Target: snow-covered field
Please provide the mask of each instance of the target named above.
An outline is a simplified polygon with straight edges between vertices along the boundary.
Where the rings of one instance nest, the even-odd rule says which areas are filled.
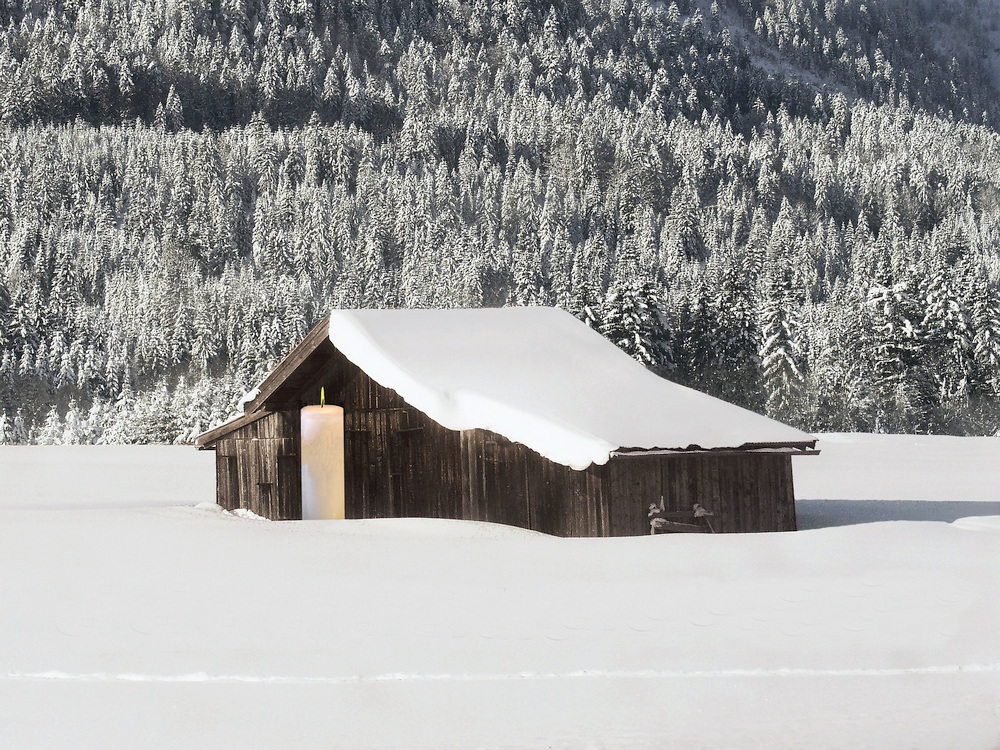
[[[212,455],[174,447],[0,447],[0,748],[477,748],[1000,748],[1000,440],[831,435],[821,438],[822,456],[795,459],[801,531],[793,534],[560,539],[488,524],[418,520],[272,523],[237,517],[201,503],[213,496]]]

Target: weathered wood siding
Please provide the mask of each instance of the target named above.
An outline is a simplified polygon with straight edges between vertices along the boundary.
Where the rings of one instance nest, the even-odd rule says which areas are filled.
[[[610,533],[605,509],[600,467],[591,467],[584,471],[577,471],[550,461],[528,448],[487,430],[470,430],[461,432],[463,518],[509,524],[561,536],[606,536]]]
[[[217,495],[219,504],[229,510],[242,508],[274,520],[285,520],[301,518],[301,478],[299,448],[299,412],[293,411],[271,413],[234,431],[218,442],[216,447]]]
[[[717,532],[793,531],[796,525],[790,456],[778,454],[731,453],[717,454],[704,453],[655,456],[626,456],[612,458],[604,468],[605,492],[610,499],[611,535],[620,536],[649,534],[650,528],[648,514],[650,505],[658,504],[662,496],[666,511],[690,511],[695,502],[713,513],[712,524]]]
[[[462,518],[510,524],[560,536],[618,536],[650,534],[649,507],[663,499],[666,511],[690,511],[696,502],[716,515],[711,520],[717,532],[783,531],[796,529],[790,456],[770,454],[690,454],[614,457],[605,465],[576,471],[552,462],[525,447],[486,430],[462,431]]]

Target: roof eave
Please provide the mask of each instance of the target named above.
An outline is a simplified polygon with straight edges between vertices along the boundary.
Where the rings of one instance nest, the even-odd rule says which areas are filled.
[[[195,445],[199,450],[214,449],[217,443],[231,433],[243,427],[253,423],[269,415],[271,410],[264,409],[253,413],[248,413],[230,420],[199,435],[194,441]]]
[[[317,325],[313,327],[303,340],[290,351],[266,377],[259,386],[259,393],[253,400],[246,403],[244,407],[245,413],[249,414],[257,411],[264,407],[267,401],[277,389],[305,360],[313,352],[329,337],[330,318],[328,314]]]
[[[689,446],[682,448],[646,448],[622,447],[610,453],[611,457],[630,457],[662,455],[689,455],[693,454],[714,455],[752,454],[757,455],[765,454],[776,455],[817,455],[821,452],[815,447],[817,441],[814,439],[809,441],[772,443],[745,443],[739,446],[728,446],[708,448],[702,448],[698,446]]]

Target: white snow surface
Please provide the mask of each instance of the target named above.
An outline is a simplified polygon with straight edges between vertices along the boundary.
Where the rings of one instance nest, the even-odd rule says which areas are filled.
[[[1000,437],[962,437],[942,436],[826,433],[817,436],[820,456],[794,459],[794,481],[797,498],[852,500],[886,500],[1000,503]]]
[[[334,310],[330,317],[330,339],[339,351],[381,385],[395,390],[403,399],[450,430],[488,429],[525,445],[553,461],[581,470],[593,463],[604,464],[618,448],[663,449],[736,448],[748,443],[794,444],[812,441],[812,436],[765,417],[656,376],[570,314],[549,306],[493,309],[421,310]]]
[[[0,748],[242,748],[672,748],[996,750],[1000,737],[1000,439],[820,435],[821,457],[795,458],[795,473],[815,528],[794,533],[747,535],[673,535],[611,539],[562,539],[493,524],[419,519],[262,523],[202,502],[195,507],[161,507],[167,493],[193,486],[191,501],[213,494],[214,477],[194,448],[165,448],[159,470],[148,447],[115,448],[117,466],[132,462],[145,470],[113,470],[100,446],[0,448]],[[48,485],[23,474],[50,474]]]
[[[147,507],[190,505],[215,501],[215,451],[195,451],[191,446],[167,445],[60,445],[54,446],[0,445],[0,509],[26,508],[31,509],[48,508]]]

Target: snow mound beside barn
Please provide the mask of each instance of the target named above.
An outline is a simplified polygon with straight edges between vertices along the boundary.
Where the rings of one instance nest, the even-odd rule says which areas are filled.
[[[350,361],[444,427],[454,430],[486,429],[523,444],[552,461],[581,470],[592,464],[605,464],[615,450],[739,449],[754,446],[799,447],[813,443],[814,437],[783,424],[655,375],[566,311],[546,307],[449,310],[338,310],[330,316],[330,340]]]

